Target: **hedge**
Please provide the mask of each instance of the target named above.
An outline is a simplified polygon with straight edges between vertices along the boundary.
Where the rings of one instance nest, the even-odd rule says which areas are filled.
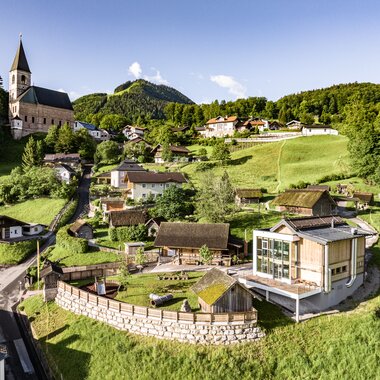
[[[63,213],[61,216],[56,228],[60,228],[66,225],[74,214],[78,205],[78,199],[76,196],[70,203],[67,208]]]
[[[109,228],[109,239],[112,241],[120,241],[124,242],[129,241],[143,241],[147,239],[147,227],[143,224],[139,224],[139,225],[127,227],[123,227]]]
[[[30,240],[11,244],[0,243],[0,265],[8,265],[17,264],[21,262],[31,254],[36,251],[36,244],[37,246],[36,240]]]
[[[74,254],[83,253],[87,252],[88,248],[88,242],[86,239],[74,237],[68,234],[68,230],[71,225],[66,225],[58,230],[56,237],[56,246],[64,249]]]

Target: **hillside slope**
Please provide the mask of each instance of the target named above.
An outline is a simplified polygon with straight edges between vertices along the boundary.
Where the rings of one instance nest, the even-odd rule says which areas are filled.
[[[248,188],[266,188],[270,193],[282,190],[300,181],[309,182],[315,182],[326,175],[339,174],[347,170],[348,155],[347,148],[347,138],[340,136],[317,136],[313,137],[302,137],[290,140],[259,145],[232,153],[232,162],[227,165],[215,166],[211,171],[216,175],[221,175],[226,170],[229,175],[234,186]],[[196,185],[202,173],[198,169],[200,163],[194,163],[186,166],[182,169]]]
[[[191,100],[181,93],[173,88],[163,85],[157,85],[141,79],[134,81],[129,81],[115,88],[114,94],[108,95],[104,93],[90,94],[77,99],[73,104],[76,118],[84,121],[88,115],[97,113],[108,114],[119,114],[128,118],[131,122],[136,121],[138,117],[159,119],[164,117],[163,109],[167,103],[172,102],[186,104],[194,104]]]

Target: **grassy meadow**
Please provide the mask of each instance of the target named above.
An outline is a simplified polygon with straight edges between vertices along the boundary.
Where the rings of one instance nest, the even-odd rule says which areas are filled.
[[[13,218],[18,219],[24,222],[35,223],[40,223],[44,224],[49,225],[56,215],[62,208],[65,204],[67,200],[56,198],[41,198],[37,199],[34,199],[12,205],[0,206],[0,215],[6,215]]]
[[[348,160],[347,143],[347,138],[340,136],[316,136],[312,137],[304,137],[272,143],[258,145],[231,153],[231,161],[225,165],[216,164],[211,170],[214,174],[220,176],[226,170],[234,186],[248,188],[265,188],[270,192],[275,192],[286,189],[290,184],[301,181],[314,182],[326,175],[342,173],[346,168],[344,164]],[[197,169],[201,162],[185,165],[181,170],[188,175],[192,182],[197,185],[201,175],[209,172],[201,172]]]

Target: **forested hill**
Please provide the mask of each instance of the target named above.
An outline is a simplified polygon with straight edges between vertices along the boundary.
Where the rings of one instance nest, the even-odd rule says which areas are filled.
[[[8,94],[4,89],[0,87],[0,125],[7,122],[8,116]]]
[[[136,122],[138,118],[151,119],[159,119],[164,118],[164,107],[170,102],[185,104],[194,104],[189,98],[173,88],[163,85],[157,85],[144,80],[140,79],[135,81],[129,81],[120,85],[115,89],[114,94],[108,95],[104,93],[91,94],[82,97],[78,99],[73,103],[76,117],[77,120],[88,120],[89,115],[99,113],[103,115],[114,114],[124,115],[131,122]]]

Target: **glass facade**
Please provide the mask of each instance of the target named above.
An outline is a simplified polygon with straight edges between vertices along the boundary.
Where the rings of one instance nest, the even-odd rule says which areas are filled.
[[[256,243],[257,261],[257,272],[259,272],[271,275],[277,279],[290,279],[290,242],[269,238],[257,237]]]

